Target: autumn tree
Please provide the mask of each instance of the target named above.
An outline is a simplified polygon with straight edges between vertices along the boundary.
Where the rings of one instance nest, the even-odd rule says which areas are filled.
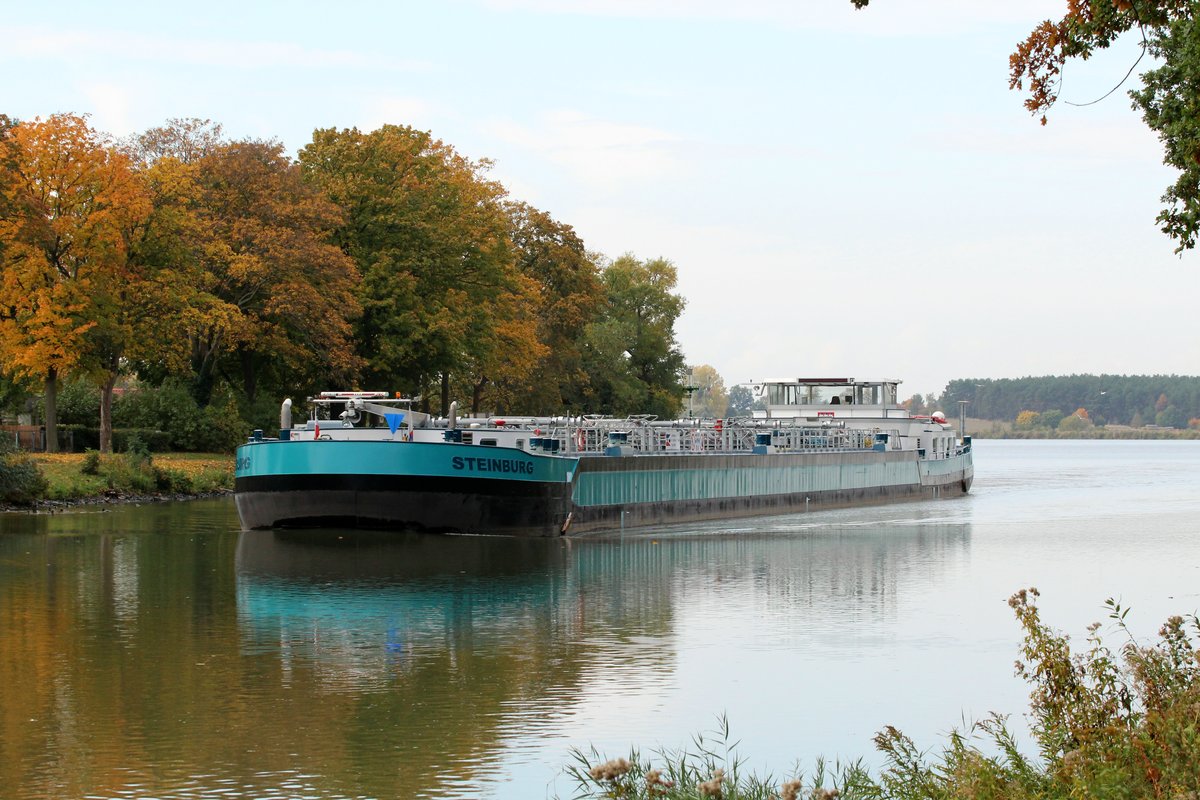
[[[537,321],[531,312],[538,299],[535,282],[518,275],[510,276],[506,288],[496,293],[493,299],[466,316],[468,322],[461,361],[453,373],[443,373],[441,405],[442,413],[447,413],[451,386],[461,387],[470,398],[470,412],[479,414],[485,408],[530,411],[523,403],[525,387],[539,365],[549,353],[549,348],[538,339]]]
[[[1177,241],[1176,253],[1194,247],[1200,226],[1200,119],[1194,111],[1200,95],[1200,31],[1197,27],[1195,3],[1182,0],[1072,0],[1063,18],[1041,22],[1010,57],[1010,88],[1028,90],[1025,106],[1045,124],[1048,111],[1059,101],[1064,63],[1072,59],[1086,60],[1095,50],[1108,48],[1124,34],[1136,30],[1144,54],[1151,54],[1155,66],[1139,75],[1142,88],[1129,91],[1135,108],[1141,110],[1145,123],[1162,141],[1165,162],[1180,171],[1176,182],[1161,196],[1165,206],[1157,218],[1163,232]]]
[[[185,358],[175,351],[165,371],[177,371],[181,359],[187,364],[198,402],[207,403],[218,378],[239,388],[253,402],[263,382],[291,391],[329,381],[348,385],[357,373],[359,362],[353,350],[351,322],[360,311],[355,293],[358,275],[352,260],[330,241],[331,232],[343,219],[338,208],[302,179],[300,166],[284,155],[282,145],[273,141],[222,141],[220,127],[207,120],[176,120],[147,132],[131,143],[154,194],[154,225],[143,244],[169,265]]]
[[[16,169],[17,165],[16,150],[10,139],[11,129],[16,126],[16,121],[4,114],[0,114],[0,220],[8,219],[14,208],[11,188],[16,178]],[[21,382],[10,373],[4,360],[0,360],[0,406],[8,406],[26,394]],[[0,237],[0,264],[3,264],[5,245],[4,238]]]
[[[132,355],[132,368],[142,380],[157,385],[168,375],[187,376],[195,382],[194,361],[196,351],[195,322],[213,298],[206,291],[207,283],[201,256],[206,233],[201,215],[198,159],[212,149],[179,141],[187,134],[175,129],[178,124],[191,131],[197,122],[173,120],[166,127],[156,128],[122,142],[122,149],[132,161],[150,198],[151,212],[133,244],[135,258],[142,263],[155,265],[156,293],[154,300],[157,312],[146,324],[155,348]],[[206,131],[219,136],[219,125]]]
[[[729,396],[723,379],[714,367],[706,364],[692,367],[688,379],[690,386],[695,387],[694,392],[689,402],[689,409],[697,416],[711,418],[721,418],[725,416],[729,403]]]
[[[627,253],[605,268],[601,276],[606,298],[604,315],[588,327],[584,363],[591,378],[587,400],[587,411],[614,414],[654,414],[661,418],[675,418],[680,412],[683,393],[684,358],[675,337],[674,325],[685,305],[685,300],[674,292],[677,280],[676,268],[670,261],[660,258],[642,261]]]
[[[926,399],[918,392],[900,404],[912,415],[927,414],[931,409],[927,408]]]
[[[164,125],[149,129],[125,142],[125,147],[137,160],[140,166],[147,167],[169,160],[186,165],[195,164],[212,154],[227,143],[223,135],[223,129],[220,124],[208,119],[190,118],[174,118],[167,121]]]
[[[1136,70],[1146,54],[1151,54],[1153,67],[1139,74],[1141,88],[1127,92],[1148,126],[1162,141],[1165,163],[1179,171],[1177,179],[1161,197],[1164,207],[1157,217],[1162,231],[1177,242],[1176,253],[1194,248],[1200,231],[1200,116],[1194,112],[1200,96],[1200,37],[1194,0],[1068,0],[1066,13],[1061,19],[1041,21],[1009,57],[1010,88],[1028,92],[1023,105],[1046,125],[1048,111],[1059,102],[1062,89],[1062,70],[1073,59],[1086,60],[1098,50],[1107,49],[1125,34],[1137,33],[1142,52],[1118,85],[1123,84]],[[850,0],[857,9],[868,7],[870,0]]]
[[[373,131],[323,129],[314,132],[313,141],[301,151],[300,160],[307,178],[346,212],[334,238],[363,274],[358,296],[364,310],[355,332],[370,382],[427,396],[439,387],[444,413],[454,375],[477,386],[516,380],[533,365],[539,351],[531,320],[521,320],[519,312],[529,287],[516,267],[501,185],[485,178],[490,162],[469,160],[430,134],[406,126],[386,125]],[[518,349],[509,360],[494,345],[501,340]]]
[[[589,254],[582,240],[571,226],[554,220],[550,215],[527,204],[516,202],[505,205],[509,218],[509,235],[515,249],[518,268],[523,276],[534,282],[535,294],[531,307],[537,326],[537,339],[545,349],[514,399],[529,413],[547,414],[583,409],[589,377],[584,365],[583,349],[585,328],[603,313],[605,306],[596,255]]]
[[[1030,429],[1036,427],[1040,424],[1040,419],[1041,415],[1037,412],[1032,410],[1022,410],[1016,417],[1015,423],[1018,428],[1025,429]]]
[[[45,410],[48,450],[57,451],[56,392],[59,378],[76,371],[90,374],[109,389],[107,412],[102,407],[102,425],[107,420],[109,436],[101,445],[107,450],[111,441],[111,388],[127,343],[138,334],[129,314],[131,301],[145,299],[137,290],[136,266],[130,258],[130,238],[149,212],[148,200],[127,159],[80,116],[61,114],[15,126],[6,140],[13,173],[5,189],[5,212],[0,221],[0,239],[3,243],[3,279],[0,285],[0,357],[8,370],[22,377],[41,379],[45,389]]]
[[[15,210],[15,198],[11,190],[16,180],[16,172],[18,164],[17,153],[15,145],[11,139],[11,133],[17,122],[4,114],[0,114],[0,220],[8,218]],[[0,257],[2,259],[5,245],[4,241],[0,238]]]

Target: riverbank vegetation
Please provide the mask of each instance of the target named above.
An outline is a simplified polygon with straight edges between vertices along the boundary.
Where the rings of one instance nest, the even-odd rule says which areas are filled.
[[[47,501],[71,503],[97,501],[118,501],[133,498],[171,498],[205,496],[231,491],[233,487],[233,456],[216,453],[172,453],[152,454],[136,439],[131,439],[129,450],[115,455],[103,455],[93,449],[83,453],[33,454],[7,453],[0,468],[0,503],[10,507],[30,507]]]
[[[275,141],[226,139],[218,123],[179,119],[119,142],[92,127],[86,117],[57,113],[45,119],[0,122],[0,411],[43,424],[51,453],[62,443],[59,395],[79,383],[90,388],[88,417],[74,433],[108,454],[122,424],[139,430],[144,442],[162,430],[176,449],[227,449],[251,427],[272,427],[281,397],[301,398],[322,389],[367,387],[419,397],[422,409],[444,414],[452,398],[465,410],[676,414],[681,406],[684,364],[673,327],[685,304],[676,291],[676,268],[667,258],[606,257],[590,251],[572,226],[516,199],[488,175],[490,161],[470,159],[428,133],[403,126],[319,130],[294,159]],[[180,409],[148,415],[131,410],[138,393],[171,386]]]
[[[688,748],[608,758],[593,750],[576,752],[566,772],[576,785],[576,798],[714,798],[720,800],[937,800],[957,798],[984,800],[1072,800],[1079,798],[1193,798],[1200,796],[1200,626],[1197,616],[1169,618],[1150,645],[1135,640],[1125,623],[1128,610],[1112,600],[1106,602],[1112,634],[1122,640],[1114,649],[1103,641],[1100,622],[1090,626],[1082,649],[1073,651],[1069,637],[1044,624],[1037,603],[1037,589],[1021,590],[1008,601],[1024,634],[1015,671],[1030,685],[1030,746],[1021,746],[1004,716],[992,716],[964,730],[955,730],[939,748],[927,752],[893,726],[885,727],[873,740],[885,759],[877,778],[859,761],[831,765],[819,760],[810,772],[779,777],[747,774],[724,721],[715,736],[698,736]]]
[[[0,505],[11,506],[28,506],[44,496],[48,488],[46,477],[32,456],[17,451],[13,443],[5,437],[0,437]]]

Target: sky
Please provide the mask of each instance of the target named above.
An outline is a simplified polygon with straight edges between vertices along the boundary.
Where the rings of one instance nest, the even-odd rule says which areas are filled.
[[[903,380],[902,395],[940,393],[951,379],[1087,373],[1200,375],[1200,255],[1178,255],[1154,222],[1162,192],[1175,178],[1122,88],[1094,106],[1058,105],[1042,128],[1008,87],[1008,55],[1040,20],[1062,17],[1066,0],[877,0],[860,12],[846,0],[468,0],[460,2],[211,2],[64,2],[11,4],[0,22],[0,112],[25,120],[65,111],[90,114],[92,125],[119,138],[182,117],[211,118],[232,138],[275,138],[294,154],[320,129],[402,124],[429,131],[469,158],[493,160],[492,175],[520,199],[573,226],[593,252],[672,260],[687,307],[675,330],[689,364],[712,364],[728,383],[817,376]],[[1140,52],[1132,39],[1065,69],[1061,98],[1078,104],[1097,99],[1119,83]]]

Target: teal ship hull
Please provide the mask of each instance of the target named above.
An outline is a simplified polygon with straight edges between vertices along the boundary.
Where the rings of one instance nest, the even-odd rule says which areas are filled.
[[[571,488],[578,459],[529,453],[513,448],[483,448],[464,444],[391,441],[275,441],[250,442],[238,448],[235,475],[236,502],[244,528],[340,526],[530,536],[558,536],[569,521]]]
[[[961,496],[969,491],[974,475],[971,448],[937,459],[924,459],[912,450],[873,450],[790,453],[625,454],[543,454],[507,447],[484,447],[446,442],[357,441],[265,441],[248,443],[238,449],[236,479],[238,509],[245,528],[337,526],[520,536],[548,536],[638,526]]]

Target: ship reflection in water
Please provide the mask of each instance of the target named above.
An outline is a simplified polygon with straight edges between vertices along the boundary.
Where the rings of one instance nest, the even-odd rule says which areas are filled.
[[[730,536],[728,527],[663,530],[603,538],[515,539],[337,531],[257,531],[241,533],[237,550],[237,611],[243,657],[270,659],[275,685],[258,687],[263,694],[292,698],[278,707],[280,731],[301,729],[320,717],[330,753],[343,753],[348,763],[330,762],[324,778],[340,791],[388,796],[497,795],[500,784],[540,798],[572,745],[608,744],[618,751],[689,724],[707,725],[724,710],[741,725],[767,730],[786,724],[787,715],[772,714],[763,687],[827,674],[830,660],[853,659],[850,681],[876,663],[869,650],[885,639],[889,621],[905,614],[905,586],[928,584],[968,555],[968,525],[949,523],[915,523],[912,512],[891,522],[886,509],[876,509],[871,524],[825,524],[810,526],[804,517],[783,517]],[[854,751],[860,755],[869,743],[869,729]],[[801,751],[789,748],[782,761],[789,764]]]

